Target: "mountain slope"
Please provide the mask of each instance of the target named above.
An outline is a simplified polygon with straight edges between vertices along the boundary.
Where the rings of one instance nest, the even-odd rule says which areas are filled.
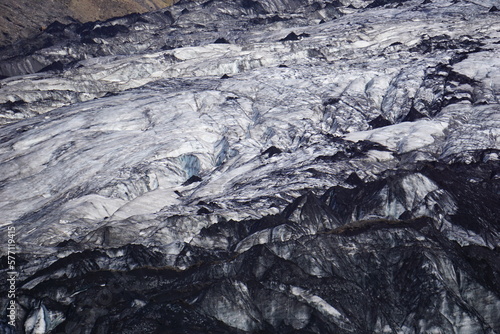
[[[58,0],[42,1],[22,0],[3,0],[0,4],[0,46],[7,46],[16,42],[20,39],[33,37],[39,33],[55,21],[66,23],[77,21],[84,22],[103,20],[132,13],[141,13],[162,8],[173,4],[173,0]]]

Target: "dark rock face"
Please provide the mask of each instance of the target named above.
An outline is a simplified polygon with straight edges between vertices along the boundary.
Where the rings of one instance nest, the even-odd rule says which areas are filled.
[[[420,1],[230,1],[212,0],[201,3],[183,0],[171,9],[83,24],[53,23],[35,41],[1,52],[0,106],[3,124],[0,128],[0,206],[4,221],[0,226],[0,241],[6,245],[9,228],[16,227],[16,328],[4,320],[11,297],[0,295],[0,333],[486,333],[500,333],[500,106],[499,17],[480,4],[444,0]],[[2,252],[1,277],[9,274],[8,256]],[[7,291],[10,283],[2,278],[0,291]]]

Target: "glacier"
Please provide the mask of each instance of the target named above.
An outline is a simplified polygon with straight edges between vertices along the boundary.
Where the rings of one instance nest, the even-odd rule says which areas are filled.
[[[166,9],[90,23],[52,24],[37,37],[0,49],[0,241],[6,246],[8,226],[16,228],[18,274],[16,329],[0,320],[0,333],[491,333],[500,333],[500,59],[500,5],[499,1],[431,0],[350,0],[182,1]],[[9,298],[0,295],[0,310],[6,315]],[[0,280],[1,291],[9,290],[5,279]],[[2,264],[2,276],[10,271]]]

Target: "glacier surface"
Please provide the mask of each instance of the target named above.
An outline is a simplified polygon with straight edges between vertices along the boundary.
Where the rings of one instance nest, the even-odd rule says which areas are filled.
[[[0,50],[0,227],[0,242],[7,244],[7,228],[15,225],[18,263],[17,331],[25,333],[500,333],[500,138],[500,16],[496,2],[438,0],[314,1],[282,0],[182,1],[169,9],[93,23],[49,26],[39,37]],[[10,333],[14,330],[0,321],[0,333]],[[6,310],[9,300],[1,295],[0,310]],[[2,292],[8,289],[6,280],[1,280]]]

